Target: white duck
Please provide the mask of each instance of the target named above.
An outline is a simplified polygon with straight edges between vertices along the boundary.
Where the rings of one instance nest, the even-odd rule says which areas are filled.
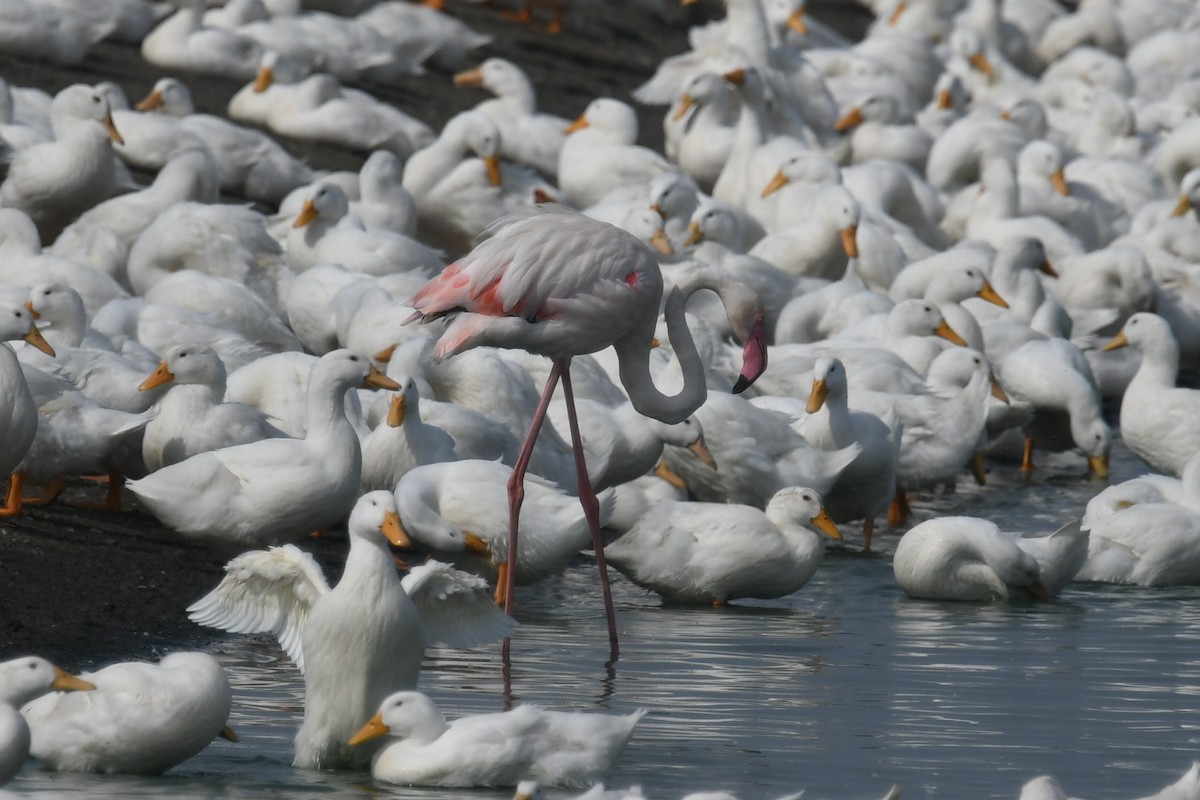
[[[422,122],[366,93],[344,89],[334,76],[322,73],[308,76],[271,102],[266,117],[266,126],[274,133],[302,140],[320,142],[364,152],[385,148],[404,158],[434,139],[431,129]]]
[[[1090,538],[1088,559],[1077,576],[1079,580],[1152,586],[1187,585],[1200,585],[1200,511],[1175,503],[1146,503],[1132,506],[1092,522],[1089,531]]]
[[[857,443],[862,449],[860,455],[839,474],[832,488],[823,496],[825,507],[835,522],[864,519],[864,549],[870,550],[875,517],[886,510],[895,493],[902,430],[898,424],[894,430],[878,416],[867,412],[850,410],[848,406],[848,387],[845,367],[836,358],[822,357],[814,364],[812,389],[806,408],[807,416],[798,421],[797,429],[810,443],[832,451]]]
[[[159,367],[139,385],[139,389],[146,390],[169,384],[165,394],[157,401],[155,415],[146,426],[142,442],[142,456],[147,470],[152,472],[201,453],[284,435],[269,423],[262,412],[240,403],[225,402],[226,374],[224,364],[212,349],[203,345],[177,345],[166,352]]]
[[[499,463],[476,460],[462,460],[415,467],[400,479],[394,491],[401,522],[415,543],[441,556],[454,559],[457,566],[496,580],[498,595],[504,585],[503,574],[508,552],[507,488],[512,468]],[[590,542],[590,533],[579,501],[543,480],[529,476],[526,486],[525,505],[538,511],[521,515],[514,580],[519,584],[529,584],[558,573]],[[612,510],[612,498],[601,493],[600,521],[604,524]]]
[[[933,140],[931,135],[908,119],[904,115],[895,98],[887,95],[871,93],[854,104],[835,124],[835,130],[849,136],[852,163],[860,163],[876,159],[888,159],[906,164],[923,174]]]
[[[825,187],[813,200],[812,213],[807,222],[765,237],[748,252],[791,274],[837,279],[845,272],[847,260],[858,256],[857,231],[862,209],[851,193],[839,185]]]
[[[622,716],[550,711],[526,704],[507,712],[466,716],[448,722],[432,700],[417,691],[397,692],[384,700],[377,712],[349,741],[353,746],[389,734],[393,739],[372,760],[372,775],[377,781],[405,785],[460,786],[464,787],[511,786],[530,777],[549,787],[584,786],[611,770],[645,710]]]
[[[1181,474],[1188,459],[1200,449],[1200,391],[1175,387],[1179,365],[1179,346],[1166,321],[1153,313],[1141,312],[1129,317],[1122,329],[1103,349],[1110,350],[1130,345],[1142,353],[1141,365],[1126,389],[1121,403],[1120,428],[1122,438],[1136,455],[1155,469],[1176,476]]]
[[[41,657],[29,656],[0,662],[0,786],[6,784],[20,771],[29,753],[31,734],[27,722],[18,710],[23,705],[49,692],[85,691],[95,689],[93,685],[60,669]]]
[[[711,467],[716,468],[716,463],[707,449],[701,424],[692,416],[679,423],[670,425],[638,413],[628,401],[614,407],[582,397],[576,397],[577,407],[585,409],[579,416],[582,440],[593,488],[597,491],[618,485],[646,474],[660,461],[665,444],[686,448]],[[550,417],[557,430],[566,431],[568,427],[565,410],[554,404],[550,412]]]
[[[0,445],[0,476],[11,476],[6,501],[0,509],[0,517],[20,514],[22,507],[22,490],[25,475],[16,471],[32,445],[38,429],[38,414],[36,405],[16,355],[8,341],[24,340],[51,356],[54,352],[38,331],[32,313],[27,309],[15,304],[0,305],[0,419],[6,432]]]
[[[733,86],[720,75],[712,72],[700,72],[688,79],[681,93],[664,119],[665,151],[704,191],[711,192],[730,154],[733,145],[740,108],[738,96]]]
[[[359,219],[365,227],[386,230],[410,236],[416,235],[418,216],[415,201],[402,185],[404,164],[395,154],[385,150],[377,150],[366,159],[358,173],[359,199],[350,203],[350,213]]]
[[[142,294],[147,306],[154,305],[172,306],[192,312],[213,325],[226,328],[231,336],[238,336],[251,345],[271,352],[301,350],[302,344],[277,312],[260,296],[242,282],[232,278],[215,276],[194,270],[183,270],[164,277]]]
[[[186,151],[196,149],[207,150],[203,140],[181,129],[178,118],[157,114],[146,114],[131,108],[129,101],[122,88],[114,82],[105,81],[96,84],[93,88],[105,98],[109,105],[114,125],[121,135],[121,141],[114,143],[113,150],[125,165],[149,172],[155,172],[162,168],[169,160]]]
[[[195,113],[192,97],[186,85],[175,78],[163,78],[156,82],[150,93],[136,105],[139,111],[156,111],[179,120],[179,129],[196,137],[213,154],[222,190],[267,203],[276,203],[292,189],[312,181],[315,176],[313,170],[292,155],[271,137],[259,131],[237,125],[215,115]]]
[[[1031,340],[1007,354],[997,366],[1004,386],[1015,399],[1030,402],[1034,407],[1035,418],[1026,429],[1022,471],[1033,470],[1032,454],[1035,445],[1055,452],[1078,446],[1088,460],[1089,471],[1101,478],[1107,477],[1109,456],[1112,442],[1111,431],[1103,419],[1098,387],[1087,360],[1076,346],[1062,339]]]
[[[1080,530],[1077,523],[1070,523],[1049,536],[1033,537],[1003,532],[992,522],[974,517],[950,516],[925,521],[906,532],[897,545],[892,564],[896,580],[909,596],[922,599],[970,601],[1046,600],[1055,596],[1076,575],[1086,558],[1088,535]]]
[[[255,126],[266,127],[268,117],[275,102],[286,102],[286,96],[295,91],[298,83],[304,76],[303,71],[294,62],[272,50],[266,50],[260,56],[252,80],[235,93],[229,100],[226,109],[231,119]]]
[[[182,0],[179,9],[146,36],[141,42],[141,55],[149,64],[169,69],[214,74],[243,79],[253,77],[263,49],[255,40],[232,31],[203,27],[203,14],[207,4],[202,0]]]
[[[376,491],[359,498],[349,519],[350,550],[339,582],[331,589],[314,558],[291,545],[242,554],[227,564],[225,579],[211,592],[188,608],[192,621],[236,633],[270,632],[300,669],[305,678],[305,715],[296,739],[295,767],[311,769],[334,769],[365,766],[375,748],[352,748],[346,743],[389,693],[415,687],[426,646],[438,643],[466,648],[506,637],[516,624],[493,604],[482,581],[433,561],[415,568],[401,581],[387,544],[407,545],[390,492]]]
[[[714,470],[693,454],[674,447],[665,449],[664,457],[669,467],[681,477],[694,495],[703,501],[738,503],[763,508],[776,492],[786,486],[811,485],[818,494],[831,488],[840,472],[858,456],[860,449],[857,444],[830,453],[815,447],[790,427],[791,417],[780,412],[758,408],[739,395],[710,391],[706,402],[694,414],[703,426],[707,445],[720,468]]]
[[[820,495],[810,489],[793,485],[777,492],[762,511],[751,506],[684,502],[658,504],[604,551],[608,562],[639,586],[653,590],[671,602],[724,604],[730,600],[744,597],[769,599],[785,596],[798,590],[810,580],[824,556],[824,535],[841,540],[841,533],[822,507]],[[818,527],[820,534],[807,526]]]
[[[797,283],[794,276],[757,257],[744,252],[741,225],[737,214],[731,209],[709,199],[698,204],[689,221],[684,246],[693,248],[691,254],[700,264],[709,265],[752,288],[758,295],[766,313],[765,324],[769,338],[773,333],[780,313],[793,294]],[[704,305],[706,319],[721,331],[729,327],[723,310],[717,311],[713,302]],[[701,303],[692,302],[693,313],[700,311]]]
[[[1052,263],[1056,263],[1069,256],[1080,255],[1085,251],[1082,243],[1058,223],[1045,216],[1020,216],[1019,190],[1013,165],[1004,159],[994,158],[987,162],[982,171],[980,182],[982,190],[969,214],[966,230],[968,236],[983,240],[999,248],[1009,239],[1020,236],[1040,238]]]
[[[854,405],[882,416],[893,413],[902,426],[895,501],[889,509],[889,525],[900,525],[908,517],[907,491],[931,487],[942,481],[953,481],[980,449],[986,430],[989,393],[995,393],[990,367],[982,354],[967,348],[950,348],[939,355],[931,365],[924,392],[912,395],[857,392],[851,397]]]
[[[469,62],[472,51],[492,41],[493,36],[476,32],[465,23],[439,10],[440,2],[421,3],[383,2],[369,5],[357,19],[407,51],[429,55],[427,63],[442,71],[448,72],[464,68]]]
[[[340,522],[352,508],[360,484],[361,451],[358,437],[345,412],[345,392],[362,383],[379,388],[396,389],[400,386],[380,373],[364,356],[343,349],[324,355],[312,369],[306,400],[305,439],[269,439],[206,453],[202,453],[127,484],[146,508],[171,528],[187,536],[233,545],[264,543],[292,537]]]
[[[148,227],[130,249],[126,266],[128,283],[137,293],[144,295],[151,287],[169,274],[189,269],[242,282],[274,307],[279,307],[291,274],[283,259],[280,245],[267,233],[265,217],[246,206],[186,202],[173,205]]]
[[[179,652],[165,656],[158,665],[141,662],[118,663],[82,676],[95,691],[46,695],[22,709],[32,733],[31,753],[46,767],[57,771],[152,775],[162,773],[202,751],[218,736],[237,742],[237,735],[226,725],[232,705],[232,693],[223,668],[210,654],[199,652]]]
[[[1087,530],[1100,519],[1137,505],[1152,504],[1174,504],[1200,511],[1200,450],[1187,461],[1179,478],[1155,473],[1150,473],[1107,487],[1088,502],[1081,524],[1082,529]]]
[[[143,190],[110,198],[87,210],[67,226],[55,240],[50,252],[60,257],[92,261],[89,255],[95,246],[105,244],[103,236],[116,241],[125,252],[148,226],[169,207],[179,202],[190,201],[213,203],[219,198],[219,187],[215,178],[215,162],[206,150],[185,150],[171,159],[158,171],[153,183]]]
[[[560,151],[557,172],[558,186],[577,207],[583,208],[597,204],[613,191],[633,185],[645,184],[661,173],[679,170],[656,151],[637,145],[638,127],[635,112],[630,106],[612,98],[598,98],[591,101],[580,116],[566,129],[569,134]]]
[[[363,443],[362,490],[367,491],[377,489],[394,490],[402,477],[416,467],[456,460],[455,441],[447,432],[422,420],[418,388],[414,378],[392,374],[392,378],[400,384],[400,389],[389,399],[387,417],[375,427]]]
[[[134,413],[146,412],[160,392],[146,393],[136,390],[145,368],[135,359],[128,359],[117,353],[106,337],[87,326],[82,298],[70,287],[59,284],[40,284],[31,290],[27,306],[46,326],[46,332],[57,346],[54,360],[31,353],[22,356],[26,362],[68,380],[94,403],[105,408]]]
[[[501,156],[536,169],[542,175],[552,178],[557,174],[559,154],[566,136],[565,130],[571,121],[553,115],[537,112],[535,90],[527,75],[514,62],[493,56],[474,69],[456,74],[453,81],[456,86],[481,86],[496,97],[476,104],[474,110],[488,115],[497,125],[501,138]]]
[[[287,236],[286,257],[290,266],[299,273],[318,264],[337,263],[352,271],[370,275],[383,275],[416,270],[433,276],[444,266],[440,254],[409,236],[391,231],[366,229],[354,224],[355,220],[347,219],[351,203],[342,189],[334,183],[320,183],[303,206]]]
[[[115,511],[122,508],[121,484],[123,476],[120,457],[121,447],[127,439],[143,430],[153,412],[133,413],[103,407],[90,400],[84,393],[71,389],[56,391],[52,389],[38,397],[38,429],[34,441],[18,469],[26,481],[45,486],[39,502],[49,502],[61,493],[67,476],[105,472],[109,476],[107,498],[99,508]]]
[[[456,250],[467,251],[474,239],[494,220],[521,207],[532,205],[543,194],[548,197],[556,196],[554,189],[530,170],[510,162],[501,166],[499,130],[488,116],[469,111],[460,113],[447,122],[436,140],[413,155],[406,164],[402,184],[417,205],[421,235]]]
[[[90,86],[75,83],[59,92],[51,105],[51,118],[55,141],[38,144],[19,152],[8,166],[7,176],[0,188],[0,205],[25,211],[37,224],[43,241],[52,241],[65,226],[82,212],[116,193],[116,171],[111,142],[122,140],[111,120],[111,110],[105,98]]]
[[[1008,309],[1008,303],[993,287],[982,270],[969,266],[957,266],[942,271],[929,282],[923,295],[924,299],[935,303],[947,324],[954,332],[963,338],[969,347],[983,352],[985,345],[983,332],[974,314],[962,305],[963,301],[973,298],[979,298],[1001,309]]]

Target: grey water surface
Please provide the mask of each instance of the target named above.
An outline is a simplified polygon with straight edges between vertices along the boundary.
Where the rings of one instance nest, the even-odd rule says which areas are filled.
[[[607,666],[608,646],[593,564],[583,559],[562,576],[522,590],[507,682],[498,646],[469,651],[431,650],[420,684],[452,716],[501,710],[509,703],[537,703],[554,709],[620,712],[649,710],[607,784],[618,788],[638,783],[648,798],[678,798],[691,791],[725,789],[745,800],[772,798],[804,789],[806,799],[878,799],[896,782],[906,798],[1014,798],[1027,779],[1053,773],[1071,797],[1114,800],[1146,796],[1175,781],[1200,753],[1200,588],[1154,589],[1072,583],[1055,603],[978,605],[909,600],[895,584],[890,561],[899,534],[877,532],[877,553],[858,553],[858,529],[847,525],[847,547],[830,551],[812,583],[788,598],[720,608],[664,606],[657,597],[614,577],[622,656]],[[32,763],[7,789],[29,797],[318,798],[406,797],[421,800],[486,800],[511,796],[511,790],[416,789],[375,784],[368,775],[293,770],[291,741],[301,716],[303,689],[299,673],[270,640],[232,635],[218,649],[235,689],[232,724],[242,737],[238,745],[219,740],[199,756],[158,778],[56,774],[41,771]],[[916,520],[953,513],[986,517],[1011,530],[1050,531],[1078,515],[1104,484],[1084,477],[1081,456],[1045,458],[1033,480],[1025,481],[1012,465],[996,465],[985,488],[964,477],[955,492],[915,503]],[[1113,483],[1148,471],[1120,444],[1114,450]],[[575,793],[547,792],[552,800]]]

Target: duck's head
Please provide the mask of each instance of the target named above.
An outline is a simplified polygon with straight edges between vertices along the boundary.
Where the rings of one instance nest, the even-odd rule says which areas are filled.
[[[331,222],[335,222],[345,216],[349,211],[349,200],[342,188],[331,182],[324,182],[319,184],[313,193],[305,202],[293,223],[293,228],[304,228],[319,218]]]
[[[347,389],[358,387],[370,389],[375,388],[395,390],[400,388],[400,384],[383,374],[366,355],[346,349],[338,349],[320,357],[313,369],[312,382],[319,379]]]
[[[139,111],[159,111],[171,116],[182,117],[193,113],[194,106],[191,94],[186,85],[177,79],[168,77],[158,80],[148,95],[136,104],[135,108]]]
[[[737,217],[727,208],[707,201],[695,210],[689,223],[685,245],[693,245],[705,241],[713,241],[728,247],[739,247],[741,240],[741,228]]]
[[[821,357],[815,362],[813,370],[813,382],[806,410],[810,414],[821,410],[831,397],[836,405],[844,407],[847,401],[848,389],[845,367],[836,357]]]
[[[36,285],[30,290],[30,294],[25,306],[37,320],[41,320],[53,325],[80,323],[84,321],[86,314],[82,299],[76,290],[59,283],[42,283]]]
[[[75,84],[60,91],[52,101],[50,113],[53,125],[58,126],[81,121],[94,122],[103,126],[111,140],[117,144],[124,144],[124,140],[114,124],[112,117],[112,106],[109,99],[99,87],[93,87],[82,84]]]
[[[445,520],[436,509],[438,483],[444,468],[443,464],[430,464],[413,468],[399,480],[393,496],[404,530],[418,547],[425,548],[436,553],[457,554],[466,552],[489,561],[493,561],[493,553],[488,543],[473,533],[465,531]]]
[[[931,301],[909,299],[896,304],[888,314],[887,327],[890,335],[937,336],[958,345],[966,345],[966,341],[947,323],[936,304]]]
[[[1165,319],[1151,312],[1139,312],[1130,316],[1123,327],[1102,349],[1106,352],[1128,346],[1132,346],[1140,349],[1146,345],[1166,340],[1174,341],[1174,335]]]
[[[27,656],[0,663],[0,701],[16,707],[20,706],[50,691],[86,691],[96,689],[94,685],[55,666],[45,659],[34,656]]]
[[[811,488],[794,486],[785,488],[776,493],[768,502],[766,514],[774,520],[785,518],[813,526],[831,538],[839,540],[843,537],[836,525],[823,508],[820,494]]]
[[[351,535],[368,539],[381,533],[391,544],[401,548],[412,548],[412,542],[401,524],[392,492],[379,490],[362,495],[357,502],[351,512],[349,519],[349,528]]]
[[[42,336],[36,325],[34,314],[29,308],[13,304],[8,307],[0,306],[0,341],[8,341],[23,340],[50,356],[55,356],[55,351],[51,346]]]
[[[395,693],[385,698],[376,714],[354,734],[348,742],[352,747],[383,735],[390,735],[396,738],[423,741],[435,739],[447,728],[444,716],[430,698],[419,692],[406,691]]]
[[[183,385],[199,385],[220,388],[222,396],[227,375],[224,364],[216,352],[209,346],[197,343],[189,343],[176,345],[168,349],[156,370],[139,385],[139,390],[146,391],[168,383]]]

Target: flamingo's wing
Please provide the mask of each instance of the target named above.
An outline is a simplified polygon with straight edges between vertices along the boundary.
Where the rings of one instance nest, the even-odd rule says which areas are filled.
[[[311,555],[291,545],[244,553],[231,560],[225,567],[226,575],[216,588],[187,608],[189,619],[199,624],[235,633],[271,633],[302,672],[304,668],[301,635],[310,610],[319,598],[331,590],[320,568]]]
[[[420,612],[427,644],[442,644],[454,647],[473,647],[503,639],[510,635],[517,623],[493,603],[487,581],[433,559],[420,566],[414,567],[402,581],[402,585]]]
[[[459,310],[491,316],[518,316],[535,319],[544,310],[548,301],[582,297],[622,287],[631,292],[641,280],[653,280],[658,268],[641,242],[618,228],[572,212],[552,209],[533,213],[519,213],[502,219],[494,235],[417,291],[409,304],[426,320]]]

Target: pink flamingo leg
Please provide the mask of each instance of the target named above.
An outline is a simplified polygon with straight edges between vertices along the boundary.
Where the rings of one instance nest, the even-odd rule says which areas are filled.
[[[509,511],[509,525],[508,548],[504,582],[504,611],[511,615],[514,603],[515,558],[517,547],[520,510],[525,496],[524,481],[535,444],[559,379],[569,369],[569,359],[555,359],[521,451],[513,468],[508,485]],[[506,639],[505,648],[509,645]]]
[[[604,544],[599,523],[599,504],[594,491],[591,486],[579,429],[568,364],[568,368],[563,370],[561,377],[566,404],[578,479],[580,501],[589,525],[601,584],[610,640],[610,658],[615,661],[619,654],[615,616],[604,550]]]

